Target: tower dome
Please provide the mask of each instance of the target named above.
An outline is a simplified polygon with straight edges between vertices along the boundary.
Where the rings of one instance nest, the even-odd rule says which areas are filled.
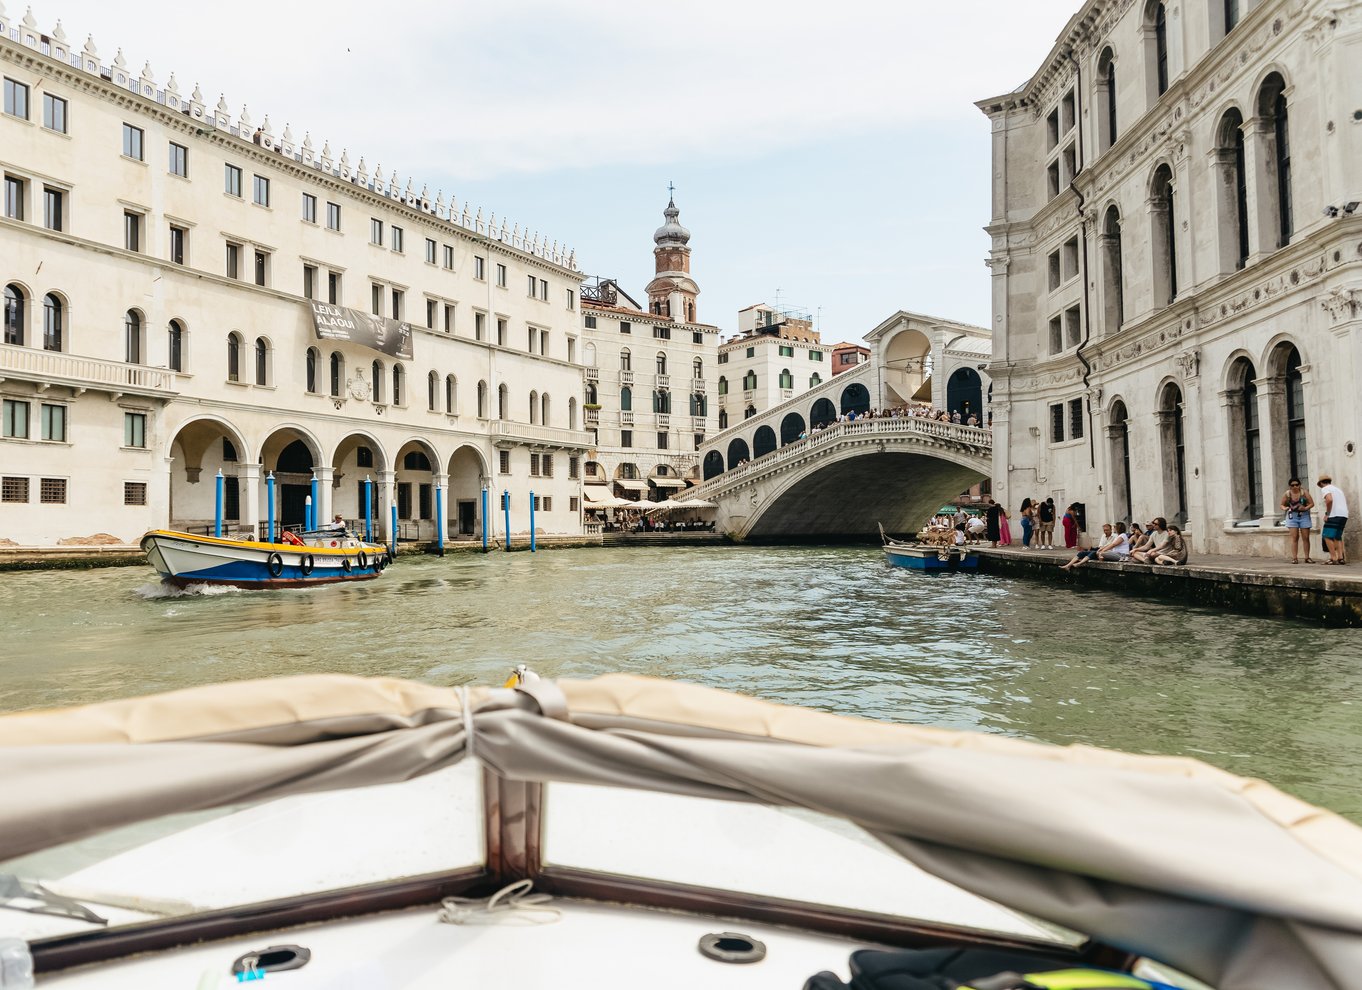
[[[690,231],[679,223],[679,209],[675,206],[673,197],[664,211],[666,223],[656,231],[654,236],[655,244],[659,246],[686,246],[691,236]]]

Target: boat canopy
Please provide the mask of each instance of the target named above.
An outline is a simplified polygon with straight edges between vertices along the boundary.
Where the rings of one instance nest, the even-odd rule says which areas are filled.
[[[1132,755],[1082,746],[1054,746],[992,735],[883,723],[788,707],[698,686],[628,675],[573,681],[532,680],[516,688],[446,688],[389,678],[313,675],[212,686],[52,712],[0,716],[0,789],[15,799],[0,802],[0,861],[157,816],[412,778],[457,763],[472,751],[490,771],[512,781],[589,783],[811,809],[855,822],[919,867],[965,889],[1128,951],[1161,960],[1224,990],[1277,986],[1308,990],[1355,986],[1362,967],[1362,829],[1255,780],[1242,778],[1189,758]]]

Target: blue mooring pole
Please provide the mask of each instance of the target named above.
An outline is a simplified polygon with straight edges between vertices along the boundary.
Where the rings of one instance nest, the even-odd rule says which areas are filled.
[[[395,559],[397,552],[397,542],[398,510],[397,505],[393,504],[390,508],[390,556]]]
[[[372,527],[372,482],[370,478],[366,476],[364,491],[365,542],[373,542]]]
[[[502,495],[505,523],[505,550],[509,552],[511,548],[510,529],[510,504],[509,491],[504,490]]]
[[[275,479],[271,471],[267,477],[266,483],[267,491],[267,535],[266,542],[275,542]]]
[[[437,485],[435,490],[437,547],[442,557],[444,549],[445,520],[443,507],[444,501],[443,497],[444,493],[442,487]]]
[[[489,543],[488,525],[489,503],[489,490],[484,487],[481,491],[481,512],[482,534],[482,543],[484,552],[487,552]]]
[[[530,542],[530,550],[532,553],[536,552],[535,523],[535,499],[534,492],[530,490],[529,497]]]
[[[305,508],[304,531],[310,531],[314,528],[311,521],[313,516],[314,507],[313,496],[309,495],[305,497]]]
[[[317,515],[319,504],[318,478],[314,469],[311,481],[311,489],[307,525],[308,531],[315,531],[318,527],[318,520]]]
[[[218,539],[222,537],[224,493],[224,476],[219,468],[216,477],[215,520],[215,535]]]

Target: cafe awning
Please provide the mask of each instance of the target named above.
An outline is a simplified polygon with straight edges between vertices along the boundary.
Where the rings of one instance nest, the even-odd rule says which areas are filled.
[[[685,479],[666,477],[657,477],[650,479],[653,485],[660,489],[681,489],[686,487],[686,483]]]
[[[618,501],[608,487],[597,485],[583,485],[583,494],[588,507],[608,507]]]
[[[649,488],[648,482],[635,479],[616,479],[614,483],[624,489],[629,491],[642,492],[647,492]]]

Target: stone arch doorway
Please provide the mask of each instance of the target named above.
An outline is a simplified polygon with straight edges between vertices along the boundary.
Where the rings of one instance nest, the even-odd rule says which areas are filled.
[[[387,457],[380,443],[373,436],[354,432],[341,440],[332,456],[333,478],[332,512],[340,514],[347,520],[352,520],[360,533],[365,531],[365,505],[366,479],[372,483],[368,486],[370,514],[376,535],[382,531],[384,515],[382,502],[383,496],[382,475],[388,468]]]
[[[439,463],[438,456],[426,441],[413,439],[405,443],[399,450],[395,460],[395,495],[401,537],[415,539],[434,538],[435,507],[434,502],[435,465]]]
[[[456,449],[448,463],[448,490],[446,513],[449,519],[446,531],[461,538],[471,538],[478,534],[482,522],[481,493],[487,477],[487,468],[480,452],[472,446],[465,444]]]
[[[216,508],[216,476],[220,470],[224,477],[224,532],[238,530],[244,527],[254,528],[256,517],[248,512],[257,504],[242,498],[243,493],[253,495],[260,478],[257,464],[241,433],[232,424],[216,419],[191,420],[178,429],[169,447],[172,464],[169,481],[168,522],[171,529],[187,532],[213,533]]]

